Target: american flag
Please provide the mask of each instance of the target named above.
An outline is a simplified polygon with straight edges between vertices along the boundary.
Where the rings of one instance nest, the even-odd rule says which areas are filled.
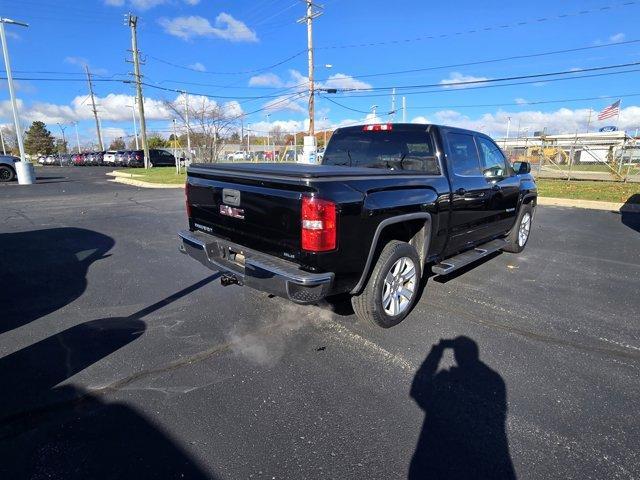
[[[620,110],[620,100],[619,100],[607,107],[600,112],[598,116],[598,120],[602,120],[617,116],[619,114]]]

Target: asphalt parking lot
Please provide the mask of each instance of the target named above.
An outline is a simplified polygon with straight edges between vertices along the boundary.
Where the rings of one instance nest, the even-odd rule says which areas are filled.
[[[638,478],[640,474],[640,424],[638,417],[640,378],[640,215],[539,206],[530,243],[522,255],[501,254],[444,282],[429,278],[420,302],[408,319],[390,331],[359,324],[345,302],[305,308],[240,287],[221,287],[215,275],[178,252],[176,231],[185,226],[183,191],[141,189],[107,182],[103,167],[39,169],[40,183],[34,186],[0,185],[0,275],[0,382],[0,478],[186,478],[219,479],[256,478],[577,478]],[[445,350],[432,347],[442,339],[457,339]]]

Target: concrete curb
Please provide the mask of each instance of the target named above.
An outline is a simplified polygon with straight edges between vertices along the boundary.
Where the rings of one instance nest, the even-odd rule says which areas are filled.
[[[569,207],[587,209],[611,211],[640,212],[640,204],[628,204],[612,202],[596,201],[559,198],[545,197],[538,197],[538,205]]]
[[[185,185],[181,184],[166,184],[152,183],[134,179],[120,176],[113,176],[115,177],[107,181],[118,183],[144,188],[159,189],[183,189]]]
[[[131,173],[116,171],[112,171],[105,174],[108,176],[116,177],[129,178],[138,178],[143,177],[143,175]]]

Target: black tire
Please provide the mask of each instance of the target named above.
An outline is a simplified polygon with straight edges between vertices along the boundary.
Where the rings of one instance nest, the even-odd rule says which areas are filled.
[[[505,239],[508,245],[503,248],[504,251],[512,253],[519,253],[523,251],[527,243],[530,236],[533,217],[533,208],[530,203],[521,206],[516,222],[510,232]],[[529,225],[524,242],[520,241],[519,234],[523,220],[528,218],[528,225]]]
[[[388,243],[383,249],[373,269],[366,285],[360,294],[351,297],[351,302],[357,317],[362,320],[383,328],[390,328],[400,323],[411,311],[418,296],[422,271],[419,256],[414,247],[405,242],[395,240]],[[412,260],[415,271],[415,275],[412,294],[407,303],[402,305],[402,310],[396,315],[392,315],[386,311],[383,302],[383,295],[385,287],[385,280],[397,262],[404,257]],[[404,288],[400,283],[397,288]],[[408,281],[404,286],[410,287]]]
[[[0,182],[8,182],[14,180],[15,176],[15,172],[10,166],[6,165],[0,165]]]

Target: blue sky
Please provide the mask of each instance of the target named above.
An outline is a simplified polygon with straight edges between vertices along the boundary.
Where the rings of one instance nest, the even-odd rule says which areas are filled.
[[[375,104],[378,119],[389,119],[392,86],[442,85],[398,90],[397,103],[406,95],[408,121],[426,121],[470,127],[497,136],[505,134],[507,117],[511,117],[511,132],[547,129],[565,133],[586,129],[590,109],[601,110],[621,95],[640,94],[640,71],[572,80],[532,79],[526,84],[485,88],[465,88],[444,84],[640,62],[640,34],[636,34],[640,3],[605,0],[513,2],[459,0],[455,2],[352,0],[325,0],[322,16],[315,21],[316,74],[320,87],[375,89],[318,96],[316,119],[320,127],[362,122]],[[295,21],[304,15],[303,1],[292,0],[0,0],[1,15],[30,23],[30,28],[7,26],[14,76],[18,78],[18,95],[25,124],[36,119],[44,120],[57,135],[57,122],[69,124],[77,119],[83,143],[95,138],[82,67],[86,62],[95,74],[100,116],[108,138],[132,133],[131,109],[133,88],[117,80],[127,79],[132,66],[126,62],[131,36],[122,19],[130,10],[140,16],[139,47],[147,61],[143,68],[146,82],[162,88],[188,90],[198,102],[198,94],[212,95],[205,101],[219,103],[234,112],[257,112],[245,117],[255,131],[265,131],[276,123],[288,130],[302,130],[306,116],[306,99],[297,94],[307,72],[306,28]],[[178,93],[145,86],[149,130],[168,131],[172,116],[162,102],[176,100]],[[620,126],[632,130],[640,125],[640,95],[623,97]],[[471,65],[453,65],[586,47],[597,47],[579,51]],[[7,88],[5,83],[0,90],[0,123],[11,122]],[[594,72],[607,73],[640,69],[640,65]],[[592,128],[614,123],[594,121]],[[417,69],[423,71],[399,74],[395,72]],[[273,68],[264,68],[292,58]],[[585,76],[579,71],[569,77]]]

